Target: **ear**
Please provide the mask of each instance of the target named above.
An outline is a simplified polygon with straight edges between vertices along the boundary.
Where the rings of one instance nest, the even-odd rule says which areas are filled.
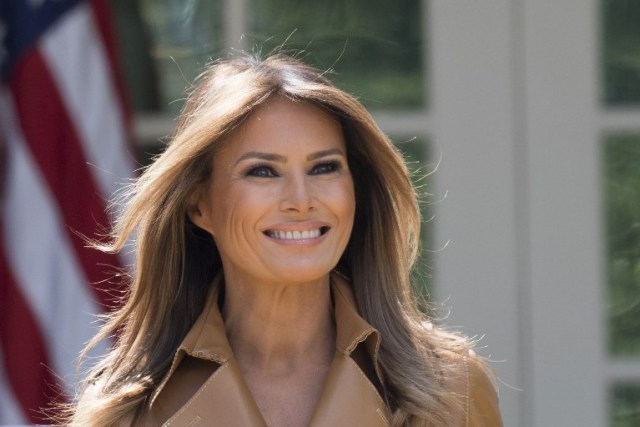
[[[212,229],[210,225],[210,217],[208,208],[204,202],[204,188],[200,187],[189,196],[187,204],[187,214],[190,220],[198,227],[206,231],[213,236]]]

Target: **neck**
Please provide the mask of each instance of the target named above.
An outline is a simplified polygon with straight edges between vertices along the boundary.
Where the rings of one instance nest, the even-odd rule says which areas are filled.
[[[285,375],[311,363],[316,364],[328,365],[332,359],[335,348],[335,328],[329,280],[329,275],[313,282],[282,285],[257,283],[251,280],[225,277],[225,300],[223,312],[226,332],[237,360],[242,370],[255,370],[270,375]]]

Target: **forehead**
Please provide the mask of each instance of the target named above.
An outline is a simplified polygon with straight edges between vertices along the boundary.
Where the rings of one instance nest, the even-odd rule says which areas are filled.
[[[344,150],[345,144],[341,126],[337,118],[321,107],[309,102],[301,101],[294,101],[281,96],[276,96],[267,101],[250,114],[244,122],[227,137],[220,154],[232,152],[251,150],[268,151],[286,151],[304,149],[324,149],[337,147]]]

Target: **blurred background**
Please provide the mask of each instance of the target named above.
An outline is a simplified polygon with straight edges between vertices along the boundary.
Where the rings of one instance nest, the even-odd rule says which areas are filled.
[[[109,225],[105,200],[163,148],[190,83],[208,60],[238,50],[267,54],[276,48],[291,53],[323,69],[334,82],[360,99],[406,155],[423,198],[423,249],[416,275],[418,287],[435,301],[445,324],[479,340],[479,353],[490,359],[499,379],[501,408],[507,426],[640,426],[640,2],[629,0],[405,0],[397,2],[354,0],[177,0],[50,1],[28,2],[44,31],[16,30],[30,27],[11,2],[0,5],[0,33],[3,80],[0,129],[0,208],[0,311],[0,425],[38,422],[32,409],[53,387],[73,391],[75,353],[94,331],[90,314],[107,310],[122,289],[104,266],[127,266],[127,258],[95,259],[83,254],[82,242],[70,229],[98,237],[91,224]],[[79,163],[70,164],[69,134],[60,131],[60,123],[85,115],[91,117],[77,126]],[[76,101],[60,101],[70,114],[52,107],[38,65],[51,70],[52,86]],[[67,266],[60,253],[68,250],[79,267]],[[36,58],[17,33],[36,46]],[[55,140],[64,148],[38,148]],[[54,217],[54,231],[40,230]],[[20,168],[40,170],[31,177]],[[29,385],[44,378],[47,386]],[[91,274],[91,264],[103,266]],[[98,50],[104,59],[92,60]]]

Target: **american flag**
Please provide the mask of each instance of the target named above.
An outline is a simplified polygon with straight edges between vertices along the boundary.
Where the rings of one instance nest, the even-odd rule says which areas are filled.
[[[128,141],[127,113],[124,107],[121,87],[115,73],[115,59],[107,0],[1,0],[0,5],[0,58],[2,81],[0,88],[0,424],[23,424],[43,422],[39,408],[47,406],[52,398],[65,400],[73,395],[79,374],[76,365],[79,350],[96,331],[95,316],[114,304],[113,297],[120,290],[117,281],[111,280],[114,270],[126,264],[122,259],[87,248],[83,236],[97,239],[111,222],[105,207],[115,191],[133,175],[133,158]]]

